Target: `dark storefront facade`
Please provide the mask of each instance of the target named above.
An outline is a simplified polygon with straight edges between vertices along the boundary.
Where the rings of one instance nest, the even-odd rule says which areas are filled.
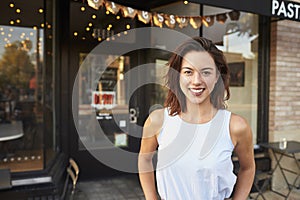
[[[152,1],[147,4],[143,2],[118,1],[113,2],[68,0],[64,1],[54,0],[9,1],[3,0],[0,4],[1,15],[0,22],[0,89],[1,93],[0,116],[0,126],[7,128],[13,127],[23,134],[4,138],[0,143],[0,169],[9,171],[11,178],[11,188],[0,190],[0,196],[17,198],[32,197],[32,189],[36,190],[35,196],[60,192],[68,158],[73,157],[79,165],[81,170],[80,179],[87,179],[114,175],[122,173],[134,172],[136,168],[136,161],[143,124],[150,111],[162,106],[166,89],[160,81],[165,71],[165,65],[176,42],[161,32],[160,26],[179,37],[200,35],[209,38],[223,50],[232,72],[231,83],[231,99],[228,103],[228,109],[245,117],[253,129],[253,144],[269,141],[270,55],[270,35],[272,22],[282,18],[298,21],[297,3],[290,5],[286,4],[282,5],[281,1],[246,1],[241,4],[235,0],[225,1],[206,1],[196,0],[187,2],[179,1]],[[109,164],[101,156],[114,156],[119,150],[132,153],[131,160],[126,169],[117,168],[118,163],[126,161],[126,156]],[[135,32],[131,30],[152,27],[151,31]],[[95,125],[95,120],[101,126],[100,132]],[[159,18],[169,22],[159,23]],[[180,16],[181,22],[176,21],[176,17]],[[262,151],[258,147],[257,154]],[[158,21],[154,22],[154,15]]]

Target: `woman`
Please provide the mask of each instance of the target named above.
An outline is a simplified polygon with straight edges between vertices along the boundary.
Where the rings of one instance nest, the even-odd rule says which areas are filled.
[[[156,189],[152,158],[157,149],[158,153],[156,172],[156,180],[158,192],[161,199],[170,200],[194,200],[198,199],[205,200],[222,200],[230,197],[234,187],[233,200],[246,200],[252,186],[255,172],[255,166],[252,141],[252,133],[247,121],[240,116],[225,110],[225,101],[230,98],[229,85],[229,76],[228,67],[223,54],[211,41],[201,37],[196,37],[186,41],[176,49],[169,61],[169,70],[167,76],[167,84],[169,90],[164,109],[156,110],[150,114],[144,126],[139,157],[140,180],[146,199],[151,200],[158,199]],[[234,175],[231,157],[233,150],[238,157],[240,167],[237,177]]]

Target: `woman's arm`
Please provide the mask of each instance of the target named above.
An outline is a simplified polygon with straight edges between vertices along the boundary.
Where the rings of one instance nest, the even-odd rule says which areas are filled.
[[[250,192],[253,182],[255,173],[255,169],[254,152],[252,141],[252,133],[251,129],[246,120],[239,116],[232,113],[230,124],[230,131],[233,142],[235,146],[235,152],[238,158],[240,167],[237,178],[237,182],[235,186],[235,191],[233,196],[233,200],[246,200]]]
[[[157,110],[151,113],[144,125],[143,132],[143,136],[141,142],[141,146],[140,150],[138,163],[139,171],[139,176],[142,188],[146,198],[146,200],[157,200],[157,193],[155,185],[154,171],[153,167],[152,158],[158,146],[157,137],[162,127],[164,110],[162,108],[161,110]]]

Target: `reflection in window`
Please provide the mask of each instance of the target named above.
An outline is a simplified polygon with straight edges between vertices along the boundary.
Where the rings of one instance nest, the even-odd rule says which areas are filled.
[[[0,26],[0,40],[6,43],[0,43],[0,130],[0,147],[1,151],[0,168],[10,168],[11,172],[37,170],[43,169],[43,159],[42,144],[43,138],[42,129],[43,119],[42,98],[43,94],[41,60],[42,62],[43,31],[38,29],[7,26]]]
[[[256,144],[257,118],[257,98],[258,84],[257,79],[258,75],[257,71],[258,67],[258,15],[241,12],[240,15],[239,20],[236,21],[228,19],[223,23],[215,22],[212,26],[208,27],[203,26],[203,36],[210,39],[217,44],[217,47],[224,52],[227,62],[228,62],[231,76],[230,85],[231,96],[228,102],[228,109],[233,112],[245,117],[251,126],[253,133],[253,143]],[[204,6],[204,15],[210,15],[218,13],[222,13],[232,11],[228,10],[209,6]]]
[[[79,149],[84,149],[82,142],[90,148],[93,149],[106,148],[110,146],[127,146],[128,139],[127,132],[129,115],[128,98],[126,92],[126,84],[128,84],[124,79],[125,74],[129,68],[129,57],[125,56],[104,55],[80,54],[80,72],[78,75],[79,111],[79,137],[80,135],[79,145]],[[95,124],[88,123],[91,117],[97,119],[101,128],[102,133],[95,131],[90,131],[95,129]],[[107,143],[107,138],[109,139],[110,143]],[[80,134],[81,133],[89,133],[90,134]]]

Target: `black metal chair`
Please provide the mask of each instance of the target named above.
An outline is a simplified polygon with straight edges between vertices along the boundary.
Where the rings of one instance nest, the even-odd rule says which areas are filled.
[[[67,173],[66,178],[64,185],[63,191],[60,199],[63,200],[71,200],[75,199],[75,195],[77,191],[77,183],[79,175],[79,168],[77,164],[74,160],[75,159],[70,158],[69,160],[69,164],[66,170]],[[71,180],[71,185],[70,183]]]

